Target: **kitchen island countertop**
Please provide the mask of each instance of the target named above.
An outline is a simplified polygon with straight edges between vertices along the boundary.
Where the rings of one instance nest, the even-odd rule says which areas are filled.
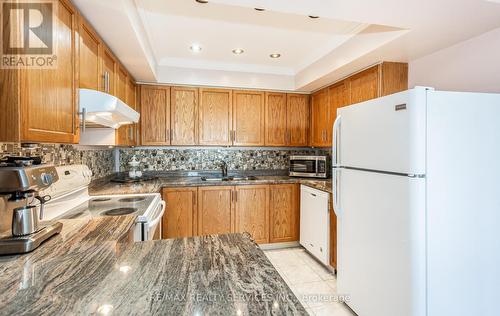
[[[254,241],[246,234],[231,234],[131,243],[129,236],[130,230],[135,221],[134,216],[121,216],[110,218],[98,218],[84,222],[80,220],[65,220],[62,234],[54,237],[30,254],[15,256],[0,257],[0,315],[27,314],[62,314],[81,315],[98,314],[187,315],[307,315],[304,308]]]

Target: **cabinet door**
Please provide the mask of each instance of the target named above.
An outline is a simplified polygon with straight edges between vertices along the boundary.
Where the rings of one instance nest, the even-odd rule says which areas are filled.
[[[381,92],[380,96],[384,96],[403,91],[408,89],[408,63],[388,62],[384,62],[380,65],[382,74],[381,83]]]
[[[111,52],[107,47],[103,46],[103,48],[101,51],[101,67],[102,71],[101,75],[102,81],[101,89],[102,91],[112,95],[116,95],[116,80],[117,66],[117,62],[115,58]]]
[[[264,93],[253,91],[233,91],[233,145],[238,146],[265,146],[265,110]]]
[[[333,268],[337,269],[337,218],[333,209],[331,207],[330,212],[330,264]],[[332,204],[334,203],[329,203]]]
[[[347,105],[348,103],[348,90],[345,81],[343,81],[333,85],[329,89],[329,101],[330,107],[329,105],[328,126],[330,127],[327,131],[327,140],[329,145],[333,144],[332,143],[333,137],[333,125],[336,118],[337,109]]]
[[[79,30],[79,67],[80,71],[79,84],[80,88],[83,88],[96,90],[100,90],[101,84],[99,51],[101,43],[99,37],[93,30],[89,24],[85,21],[83,17],[80,17]]]
[[[233,186],[214,186],[212,187],[198,187],[198,198],[199,202],[198,211],[198,235],[222,234],[234,232],[234,210],[232,200]]]
[[[298,241],[299,237],[299,186],[296,184],[285,184],[281,185],[270,185],[270,243],[281,242]]]
[[[198,88],[176,87],[172,87],[171,90],[171,138],[171,145],[196,145],[198,142]]]
[[[78,143],[78,104],[77,99],[78,77],[76,43],[78,24],[77,12],[70,2],[65,0],[60,0],[58,5],[57,18],[55,22],[54,35],[57,39],[57,45],[55,45],[55,54],[57,58],[57,69],[39,69],[21,70],[19,79],[20,89],[21,120],[20,121],[21,141],[34,142]]]
[[[287,94],[287,119],[288,139],[287,144],[290,146],[307,146],[308,144],[310,113],[309,95],[291,94]]]
[[[170,145],[170,88],[157,86],[143,86],[141,88],[140,118],[141,128],[141,145]]]
[[[268,146],[286,146],[289,140],[289,134],[287,128],[287,99],[285,93],[275,93],[265,92],[265,137],[266,135],[265,144]]]
[[[194,225],[196,217],[197,207],[197,188],[167,188],[163,190],[163,199],[166,203],[165,214],[162,219],[162,228],[163,230],[162,235],[163,239],[172,238],[188,237],[196,235],[195,225]]]
[[[232,116],[232,90],[216,89],[200,89],[199,92],[200,96],[199,113],[199,145],[231,145]]]
[[[127,90],[128,74],[126,70],[126,69],[121,66],[119,66],[117,72],[116,96],[117,97],[122,101],[126,103],[127,103]]]
[[[235,187],[235,232],[248,232],[257,243],[269,243],[269,185],[245,185]]]
[[[350,86],[350,100],[349,104],[353,104],[369,100],[376,98],[380,95],[379,90],[379,66],[377,65],[352,76],[348,79]]]
[[[140,112],[137,105],[137,86],[132,78],[129,75],[129,78],[127,86],[127,99],[126,103],[135,110],[139,112]],[[133,146],[138,145],[137,139],[138,140],[137,134],[138,128],[138,123],[133,123],[135,124],[128,125],[128,133],[127,131],[128,139],[128,145]]]
[[[327,138],[328,136],[327,129],[329,118],[328,118],[330,110],[329,107],[329,96],[328,87],[313,94],[312,99],[312,115],[311,124],[312,122],[311,131],[311,145],[317,147],[325,147],[329,146]]]
[[[128,105],[127,92],[128,80],[128,76],[127,72],[123,67],[119,66],[117,73],[116,96],[122,101]],[[117,145],[129,145],[130,134],[130,129],[131,125],[127,124],[127,125],[122,126],[116,130],[115,137],[115,141]]]

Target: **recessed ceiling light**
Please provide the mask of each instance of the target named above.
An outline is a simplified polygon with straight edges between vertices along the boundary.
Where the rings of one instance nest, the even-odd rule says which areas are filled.
[[[195,0],[196,2],[204,4],[208,3],[208,0]]]
[[[195,52],[196,53],[201,51],[202,49],[200,45],[196,44],[192,44],[190,47],[191,51]]]
[[[266,10],[263,8],[253,8],[257,11],[261,11],[261,12]]]
[[[277,53],[270,54],[270,57],[273,58],[280,58],[281,56],[282,55],[278,53]]]
[[[313,15],[309,15],[309,18],[314,19],[318,19],[319,17],[320,16]]]
[[[233,49],[232,52],[237,55],[241,54],[245,51],[244,50],[240,48],[235,48],[237,49]]]

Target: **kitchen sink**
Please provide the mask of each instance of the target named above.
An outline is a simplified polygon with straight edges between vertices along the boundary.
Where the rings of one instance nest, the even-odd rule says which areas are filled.
[[[256,180],[258,179],[254,176],[247,176],[245,177],[201,177],[202,182],[203,181],[210,182],[219,182],[238,181],[247,181]]]

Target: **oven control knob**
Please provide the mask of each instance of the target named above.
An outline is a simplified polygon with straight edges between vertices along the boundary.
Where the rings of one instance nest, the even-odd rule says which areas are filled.
[[[51,185],[53,181],[53,179],[52,175],[44,173],[42,174],[41,175],[41,180],[44,185]]]

